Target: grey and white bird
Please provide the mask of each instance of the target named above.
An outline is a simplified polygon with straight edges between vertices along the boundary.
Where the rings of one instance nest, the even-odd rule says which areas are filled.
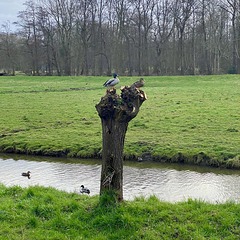
[[[84,187],[84,185],[81,185],[81,191],[79,191],[83,194],[84,193],[90,194],[90,190],[89,189]]]
[[[139,89],[140,88],[144,86],[144,80],[142,77],[140,80],[133,83],[132,86],[134,86]]]
[[[111,87],[112,88],[120,82],[118,78],[116,77],[119,76],[115,73],[113,73],[113,78],[110,79],[106,81],[103,85],[105,87]]]

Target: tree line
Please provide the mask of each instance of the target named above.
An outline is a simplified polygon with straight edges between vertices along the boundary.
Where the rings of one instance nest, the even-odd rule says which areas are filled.
[[[240,35],[239,0],[95,0],[43,0],[33,1],[24,2],[25,10],[19,12],[17,25],[17,30],[11,31],[7,23],[2,26],[0,36],[0,68],[14,75],[16,70],[33,75],[109,75],[113,72],[123,75],[180,75],[240,73]]]

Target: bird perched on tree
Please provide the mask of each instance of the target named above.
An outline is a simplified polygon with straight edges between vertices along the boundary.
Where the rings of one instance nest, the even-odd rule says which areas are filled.
[[[113,87],[119,83],[119,79],[117,78],[117,74],[115,73],[113,73],[113,78],[110,79],[106,81],[103,85],[104,87],[108,87],[115,88]]]
[[[80,192],[83,194],[84,193],[90,194],[90,190],[86,188],[84,188],[84,185],[81,185],[81,189],[82,188]]]
[[[133,83],[132,86],[135,86],[138,90],[139,88],[144,86],[144,80],[142,77],[140,80]]]

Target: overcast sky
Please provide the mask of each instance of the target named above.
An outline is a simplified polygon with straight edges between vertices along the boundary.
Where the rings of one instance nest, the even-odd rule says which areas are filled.
[[[25,0],[0,0],[0,30],[2,25],[3,24],[7,22],[5,21],[10,21],[10,23],[17,21],[17,16],[19,11],[21,11],[25,9],[25,6],[22,4],[27,1]],[[12,28],[13,30],[13,27]]]

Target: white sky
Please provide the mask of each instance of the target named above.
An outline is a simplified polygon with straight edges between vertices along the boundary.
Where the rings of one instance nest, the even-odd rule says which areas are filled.
[[[8,21],[11,23],[15,21],[17,21],[18,12],[24,10],[25,8],[26,7],[22,4],[28,0],[0,0],[0,33],[2,28],[1,26],[7,22]],[[14,28],[11,24],[11,30],[14,30]]]

